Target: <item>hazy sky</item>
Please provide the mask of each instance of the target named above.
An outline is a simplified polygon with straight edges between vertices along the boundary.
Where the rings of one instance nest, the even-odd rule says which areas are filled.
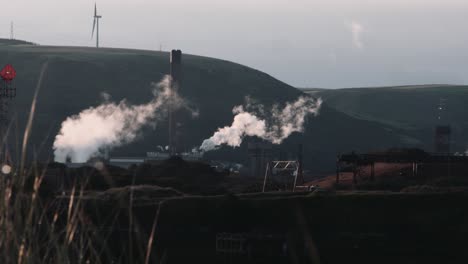
[[[468,84],[468,0],[167,0],[98,0],[98,11],[102,16],[101,25],[101,46],[159,50],[161,44],[164,50],[178,48],[188,53],[220,58],[240,63],[262,70],[289,84],[302,87],[322,87],[326,88],[436,83]],[[14,21],[16,38],[32,41],[40,44],[94,46],[94,41],[90,40],[94,0],[0,0],[2,11],[0,18],[0,37],[9,37],[10,21]]]

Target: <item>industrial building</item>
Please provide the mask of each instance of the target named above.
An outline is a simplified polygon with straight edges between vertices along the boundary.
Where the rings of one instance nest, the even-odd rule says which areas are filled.
[[[376,163],[397,164],[401,164],[406,165],[405,168],[410,168],[409,172],[406,176],[415,178],[420,177],[426,178],[447,177],[463,177],[467,175],[468,171],[468,156],[452,155],[433,153],[429,153],[419,150],[410,150],[406,150],[390,151],[386,152],[362,154],[352,153],[339,155],[337,160],[336,177],[336,183],[339,185],[342,173],[352,173],[353,184],[357,184],[359,179],[363,179],[364,174],[367,174],[365,178],[367,180],[374,181],[376,174],[375,169]],[[365,173],[364,168],[370,168],[370,173]]]

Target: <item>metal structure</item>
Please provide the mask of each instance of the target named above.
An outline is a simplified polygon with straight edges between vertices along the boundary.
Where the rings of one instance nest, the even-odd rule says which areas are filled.
[[[94,34],[94,31],[96,27],[96,48],[99,48],[99,19],[103,18],[102,17],[102,16],[97,14],[97,7],[95,2],[94,16],[92,32],[92,34],[91,38],[93,38]]]
[[[303,182],[301,182],[302,184],[304,183],[304,179],[303,170],[304,172],[303,165],[303,146],[304,145],[300,144],[298,146],[297,158],[298,164],[298,173],[297,177]],[[295,187],[297,187],[296,184]]]
[[[16,96],[16,88],[14,82],[16,75],[16,71],[11,64],[7,64],[4,68],[0,70],[0,75],[1,79],[0,86],[0,138],[3,140],[6,136],[6,132],[9,121],[8,116],[8,105],[9,101]],[[0,153],[4,155],[3,159],[4,167],[9,165],[5,165],[12,162],[7,160],[9,160],[7,145],[6,143],[1,147],[4,148]]]
[[[252,232],[238,233],[224,233],[226,232],[216,234],[216,245],[217,263],[271,263],[272,259],[276,263],[282,263],[287,261],[289,244],[285,234],[279,233]],[[283,260],[280,262],[276,262],[279,260]]]
[[[12,98],[16,97],[16,88],[14,82],[16,75],[16,71],[11,64],[7,64],[0,72],[1,81],[0,86],[0,117],[2,122],[7,122],[7,118],[6,116],[8,112],[8,99],[12,99]]]
[[[449,155],[451,151],[451,133],[452,135],[451,127],[449,124],[449,119],[447,113],[447,100],[442,98],[441,97],[437,110],[437,124],[434,131],[434,152],[438,154],[442,154]]]
[[[14,25],[13,20],[10,25],[10,40],[14,40]]]
[[[244,234],[221,233],[220,233],[216,235],[216,252],[221,253],[227,253],[242,254],[246,253],[247,249],[247,245],[246,244],[247,240],[247,236]]]
[[[336,183],[340,183],[340,177],[342,172],[353,172],[353,183],[356,184],[357,180],[361,173],[363,167],[371,166],[371,172],[370,179],[375,180],[375,163],[382,163],[405,164],[411,164],[412,166],[411,176],[415,177],[419,175],[419,171],[422,164],[445,164],[449,169],[452,165],[459,164],[468,164],[468,156],[460,156],[440,154],[432,154],[417,150],[409,150],[405,152],[395,152],[367,154],[358,154],[354,153],[339,155],[337,161]],[[448,176],[450,176],[450,171],[448,171]]]
[[[271,160],[273,150],[271,145],[263,142],[249,142],[248,145],[248,152],[250,159],[250,174],[252,177],[261,179],[264,175],[267,165]]]
[[[289,187],[290,180],[293,180],[293,183],[291,185],[291,189],[294,193],[297,185],[298,177],[303,174],[300,172],[301,166],[299,161],[295,160],[288,160],[286,161],[272,161],[268,163],[265,171],[265,175],[263,185],[262,192],[265,192],[267,187],[267,183],[269,179],[275,177],[275,178],[282,177],[281,182],[282,180],[283,186],[283,190],[287,190]]]
[[[0,98],[8,98],[10,99],[15,97],[16,95],[16,89],[13,82],[16,76],[16,71],[13,67],[12,65],[8,64],[0,71],[0,76],[2,79],[1,87],[0,92]]]
[[[170,65],[171,87],[173,93],[178,93],[181,85],[182,73],[182,54],[181,50],[172,50],[170,54]],[[178,146],[179,132],[177,128],[178,124],[178,118],[177,112],[173,105],[173,102],[169,102],[169,154],[172,156],[178,155],[180,151]]]

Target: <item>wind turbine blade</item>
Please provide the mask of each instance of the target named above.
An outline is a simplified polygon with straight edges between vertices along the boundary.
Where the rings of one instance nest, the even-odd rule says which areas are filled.
[[[92,31],[91,40],[93,37],[96,24],[96,18],[94,18]]]
[[[95,8],[94,12],[95,10],[94,15],[96,18],[97,14],[97,7],[95,2]]]

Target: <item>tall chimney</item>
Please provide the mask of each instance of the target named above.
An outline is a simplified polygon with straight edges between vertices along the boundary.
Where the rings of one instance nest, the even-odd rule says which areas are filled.
[[[181,50],[172,50],[170,54],[170,66],[171,84],[171,88],[173,92],[178,92],[180,88],[181,79],[182,71],[182,54]],[[177,115],[175,110],[174,110],[172,105],[170,102],[169,107],[169,154],[172,156],[179,154],[178,145],[177,118]]]
[[[172,78],[173,84],[173,88],[175,88],[177,92],[179,87],[182,73],[182,54],[181,50],[173,50],[171,51],[170,60],[170,74]]]
[[[435,153],[440,154],[448,155],[451,151],[451,137],[452,131],[449,122],[447,107],[447,99],[441,98],[439,103],[438,110],[437,124],[435,128],[434,141],[434,149]]]

